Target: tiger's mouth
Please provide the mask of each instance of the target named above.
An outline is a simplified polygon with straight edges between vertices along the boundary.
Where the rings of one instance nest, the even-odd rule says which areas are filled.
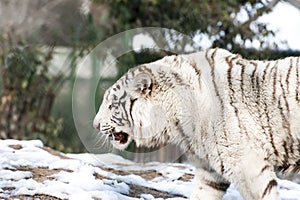
[[[114,129],[111,129],[111,130],[104,132],[104,133],[108,135],[111,140],[115,142],[119,142],[121,144],[126,144],[128,142],[129,136],[128,134],[122,131],[119,131],[119,132]]]
[[[114,141],[117,141],[121,144],[126,144],[128,140],[128,136],[129,137],[127,133],[120,131],[122,132],[114,132],[109,135]]]

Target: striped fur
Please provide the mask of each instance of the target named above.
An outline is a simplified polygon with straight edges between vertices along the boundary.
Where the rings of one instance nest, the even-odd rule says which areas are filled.
[[[210,49],[192,54],[166,57],[155,62],[142,65],[130,70],[105,93],[104,100],[94,121],[94,126],[111,137],[113,145],[124,150],[133,139],[138,145],[153,146],[163,143],[174,143],[178,145],[189,153],[197,166],[197,185],[190,199],[221,199],[230,183],[234,183],[245,199],[279,199],[278,191],[274,167],[289,171],[298,171],[300,162],[300,87],[299,57],[291,57],[274,61],[264,61],[248,60],[222,49]]]

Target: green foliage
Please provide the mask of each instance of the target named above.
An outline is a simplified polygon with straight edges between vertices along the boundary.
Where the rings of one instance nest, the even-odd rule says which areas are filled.
[[[118,21],[111,25],[111,34],[117,33],[126,30],[139,27],[158,27],[174,29],[192,37],[201,34],[207,34],[213,43],[213,47],[225,48],[233,51],[242,49],[246,41],[252,41],[255,39],[259,41],[262,47],[266,47],[272,44],[267,44],[265,39],[269,36],[275,34],[266,28],[266,24],[256,21],[262,15],[270,11],[276,5],[276,1],[265,1],[261,0],[249,1],[232,0],[228,1],[212,0],[198,0],[176,1],[152,0],[142,1],[144,0],[94,0],[95,3],[102,4],[108,4],[110,8],[111,21]],[[241,21],[241,11],[243,13],[245,20]],[[236,40],[240,37],[240,41]]]
[[[63,119],[52,116],[52,110],[55,99],[63,84],[67,80],[73,75],[75,68],[76,61],[81,55],[74,49],[70,55],[69,72],[51,72],[51,61],[55,53],[53,47],[45,48],[38,46],[31,46],[20,42],[16,44],[8,40],[2,39],[0,53],[0,71],[2,81],[1,86],[2,86],[0,104],[0,139],[12,138],[17,139],[33,139],[40,138],[47,144],[60,150],[64,149],[64,144],[58,137],[63,127]]]
[[[245,57],[251,59],[253,59],[258,60],[256,59],[265,60],[273,60],[280,59],[291,56],[300,56],[300,51],[292,50],[282,50],[266,49],[262,50],[252,49],[241,49],[241,50],[237,52],[239,53]]]

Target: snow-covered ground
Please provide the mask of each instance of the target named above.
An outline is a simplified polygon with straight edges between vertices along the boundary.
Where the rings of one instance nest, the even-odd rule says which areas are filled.
[[[140,199],[150,200],[155,199],[187,199],[191,192],[193,185],[194,169],[191,165],[174,163],[159,163],[155,162],[151,163],[141,164],[126,160],[119,156],[111,154],[96,155],[92,154],[62,154],[44,146],[42,142],[38,140],[28,141],[6,140],[0,140],[0,199],[92,199],[115,200],[119,199],[123,200]],[[283,200],[300,200],[300,185],[284,180],[279,180],[280,192]],[[232,185],[228,190],[224,198],[226,200],[238,200],[242,199]]]

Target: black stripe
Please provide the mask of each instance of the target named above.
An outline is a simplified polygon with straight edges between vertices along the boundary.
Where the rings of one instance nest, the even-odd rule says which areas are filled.
[[[293,58],[290,58],[290,65],[288,70],[286,79],[287,91],[289,93],[290,80],[288,79],[290,79],[290,75],[293,67]]]
[[[179,119],[177,117],[174,121],[174,125],[179,133],[180,133],[181,137],[180,143],[181,143],[186,150],[191,150],[192,148],[191,149],[192,142],[191,142],[189,137],[186,135],[182,126]]]
[[[119,103],[123,98],[124,100],[127,96],[127,94],[125,90],[123,94],[119,99]]]
[[[132,116],[132,112],[133,106],[135,102],[137,99],[130,99],[129,113],[129,114],[131,118],[132,123],[134,121]],[[133,126],[133,125],[132,124],[132,126]]]
[[[263,84],[265,81],[266,76],[267,74],[267,70],[268,70],[270,66],[270,62],[269,61],[263,72],[262,81]]]
[[[110,120],[119,126],[124,126],[124,123],[122,123],[122,118],[118,118],[113,115],[111,119]],[[117,121],[116,122],[116,120],[117,120]]]
[[[272,128],[271,123],[271,116],[270,118],[267,102],[268,101],[270,100],[265,98],[267,98],[265,95],[264,104],[264,111],[267,121],[267,127],[269,131],[268,130],[271,145],[275,155],[277,157],[279,154],[278,150],[276,148],[274,140]],[[267,71],[267,69],[264,70],[263,79],[264,81],[265,79],[267,74],[271,75],[270,78],[272,77],[273,69],[277,67],[277,63],[279,63],[276,61],[270,70],[268,74]],[[266,67],[269,68],[269,65]]]
[[[290,141],[288,141],[289,144],[293,144],[294,143],[292,134],[291,133],[291,127],[290,122],[288,118],[289,117],[284,114],[283,104],[282,106],[279,99],[278,102],[278,106],[280,110],[280,113],[282,117],[282,126],[287,132],[288,137],[286,138]],[[288,103],[286,91],[285,91],[282,79],[282,77],[280,74],[280,84],[282,91],[282,97],[284,101],[284,105],[286,108],[287,115],[290,111],[289,103]],[[286,140],[283,145],[285,150],[286,150],[286,155],[288,158],[288,152],[286,148]],[[291,149],[291,153],[293,153],[293,148],[289,148]]]
[[[300,153],[300,139],[297,139],[297,145],[298,143],[297,148],[298,152]]]
[[[241,62],[237,62],[237,64],[241,66],[241,72],[240,76],[241,82],[241,94],[243,99],[244,95],[244,86],[243,88],[244,84],[244,80],[245,68],[246,67],[245,64],[244,64]]]
[[[255,79],[256,81],[256,77],[255,74],[256,76],[257,64],[252,61],[249,63],[252,64],[254,67],[253,71],[250,77],[251,81],[252,88],[253,92],[257,93],[259,91],[255,90],[258,88],[255,87],[256,85]]]
[[[257,93],[256,98],[257,96],[256,101],[257,104],[259,108],[260,107],[260,103],[261,91],[262,83],[260,83],[260,80],[258,76],[256,78],[256,87]]]
[[[184,85],[184,82],[182,78],[178,73],[174,72],[171,73],[171,74],[176,82],[177,82],[178,85]]]
[[[227,76],[228,86],[231,94],[229,94],[230,100],[230,104],[234,110],[238,123],[238,127],[239,127],[241,134],[244,131],[248,136],[246,129],[242,127],[242,126],[238,110],[237,106],[234,105],[235,100],[236,102],[235,91],[233,87],[232,78],[233,61],[240,57],[237,54],[235,57],[231,57],[229,56],[225,59],[228,65]]]
[[[276,100],[276,95],[277,91],[276,86],[277,80],[278,66],[278,61],[276,61],[275,65],[275,69],[273,79],[273,89],[272,92],[273,90],[272,96],[273,94],[273,100]],[[273,68],[272,69],[273,71]]]
[[[282,96],[284,100],[285,104],[285,106],[288,112],[290,112],[289,105],[287,98],[287,95],[288,91],[286,91],[284,87],[282,75],[280,75],[280,86],[282,90]]]
[[[297,102],[299,103],[300,102],[299,91],[300,84],[299,75],[299,67],[300,69],[299,61],[300,57],[298,57],[296,63],[296,92],[295,90],[296,94],[296,98],[295,96]]]
[[[218,98],[220,102],[221,110],[221,114],[223,117],[224,113],[224,103],[220,95],[219,91],[217,87],[216,81],[215,70],[215,59],[216,53],[218,49],[215,49],[213,53],[212,53],[210,57],[209,56],[208,54],[210,50],[207,50],[205,55],[206,59],[208,62],[210,66],[211,70],[211,76],[215,92],[215,93]],[[224,163],[222,159],[221,158],[221,154],[218,148],[216,148],[217,152],[220,162],[220,171],[221,175],[223,175],[225,170]],[[214,136],[216,139],[216,146],[218,147],[218,142],[217,137],[215,133],[217,132],[213,131],[214,135]],[[226,136],[225,126],[223,122],[223,134]]]
[[[284,157],[284,165],[288,165],[289,161],[289,153],[287,145],[287,143],[285,140],[283,143],[283,147],[285,152]]]
[[[211,68],[211,75],[214,88],[216,96],[219,98],[221,109],[223,112],[224,108],[224,103],[220,95],[220,93],[217,87],[216,81],[215,68],[215,58],[217,50],[216,48],[213,53],[212,53],[210,57],[208,56],[209,50],[206,51],[206,55],[205,56],[207,60],[208,61]]]
[[[191,62],[193,63],[190,63],[195,72],[197,76],[201,76],[201,72],[199,68],[198,70],[196,63],[195,62]]]
[[[195,72],[195,73],[198,78],[199,86],[201,90],[201,70],[199,69],[198,68],[195,62],[191,62],[193,63],[190,63]]]
[[[261,170],[261,174],[265,172],[264,171],[272,169],[270,165],[265,165]]]
[[[260,104],[260,87],[261,87],[260,85],[258,76],[256,75],[257,71],[258,64],[253,61],[250,61],[250,64],[254,66],[253,72],[251,73],[250,78],[251,79],[251,83],[253,94],[256,94],[255,103],[258,106],[256,106],[258,111],[259,117],[258,115],[259,119],[261,119]]]
[[[263,99],[264,95],[264,84],[266,84],[265,79],[266,81],[266,78],[267,72],[270,66],[270,62],[268,62],[263,71],[263,75],[261,79],[261,81],[259,84],[259,80],[258,75],[256,79],[257,97],[257,102],[258,106],[257,107],[259,115],[260,126],[261,126],[265,135],[268,131],[269,135],[271,131],[270,121],[269,121],[270,119],[268,115],[266,99]],[[265,114],[267,120],[268,126],[265,126],[265,121],[263,115]],[[260,105],[262,101],[263,105]],[[261,97],[261,93],[262,91],[262,95]],[[266,62],[262,63],[265,64],[265,63]]]
[[[122,113],[122,119],[128,122],[129,126],[131,126],[131,123],[129,119],[128,113],[126,109],[126,102],[124,102],[120,103],[120,104],[123,110]]]
[[[261,88],[263,83],[260,83],[259,76],[258,77],[257,72],[258,64],[256,62],[252,61],[249,63],[254,66],[254,68],[250,76],[251,83],[253,94],[253,95],[256,94],[255,102],[254,102],[257,106],[256,105],[257,112],[257,116],[260,122],[261,127],[264,129],[264,134],[266,131],[264,126],[263,125],[262,118],[261,105],[260,107],[261,97]]]
[[[279,68],[278,61],[279,63],[278,59],[275,64],[275,69],[273,79],[273,91],[272,93],[273,99],[276,103],[277,102],[278,107],[282,118],[282,124],[283,128],[285,128],[284,121],[287,121],[283,119],[285,119],[285,117],[283,111],[283,109],[281,105],[280,97],[279,96],[277,101],[277,86],[276,88],[277,82],[281,83],[281,80],[278,80],[278,72]],[[271,138],[271,142],[272,146],[274,149],[274,153],[277,152],[277,155],[278,153],[277,149],[275,152],[275,146],[276,148],[274,141],[273,134],[270,134]]]
[[[153,77],[155,77],[151,69],[147,67],[145,66],[147,65],[143,65],[141,68],[141,72],[145,72],[149,74],[152,80],[152,82],[154,82]]]
[[[219,145],[218,140],[216,135],[216,131],[214,130],[213,130],[214,138],[216,138],[215,140],[217,153],[220,161],[220,174],[223,175],[225,171],[225,168],[223,160],[222,160],[220,151],[218,147]],[[223,128],[224,130],[224,125]],[[214,129],[214,127],[212,128]]]
[[[271,192],[272,188],[277,187],[278,184],[277,183],[275,179],[273,179],[270,181],[269,182],[267,186],[262,194],[262,199],[268,194]]]
[[[282,91],[282,95],[285,105],[287,114],[288,113],[290,112],[290,108],[287,97],[287,93],[284,88],[284,86],[282,82],[282,76],[280,76],[280,84]],[[284,114],[283,110],[283,106],[280,106],[281,110],[281,113],[285,122],[287,127],[286,127],[288,130],[288,135],[292,138],[290,127],[290,124],[287,116],[285,115]]]
[[[219,182],[221,183],[213,182],[215,181],[204,180],[204,183],[208,186],[216,190],[222,191],[226,191],[227,189],[230,185],[229,183]]]
[[[278,157],[279,153],[275,145],[274,139],[272,131],[270,131],[269,130],[269,134],[271,145],[273,149],[275,156]],[[269,116],[267,116],[268,122],[268,126],[271,127],[270,124],[270,120]],[[271,128],[269,129],[271,130]]]

